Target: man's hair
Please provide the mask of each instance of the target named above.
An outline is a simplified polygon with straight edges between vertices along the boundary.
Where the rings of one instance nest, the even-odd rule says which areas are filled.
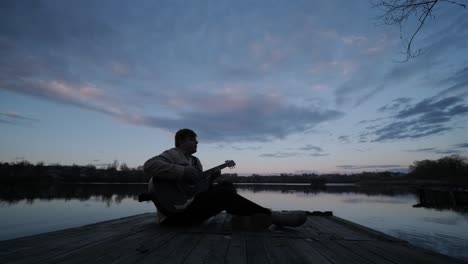
[[[178,147],[179,147],[181,141],[186,139],[189,138],[196,138],[197,136],[197,135],[194,131],[190,129],[185,128],[177,131],[175,135],[175,146]]]

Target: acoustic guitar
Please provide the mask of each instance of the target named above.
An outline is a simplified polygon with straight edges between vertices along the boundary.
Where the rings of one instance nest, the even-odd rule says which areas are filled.
[[[237,164],[232,160],[227,160],[222,164],[217,166],[203,172],[201,179],[194,183],[179,182],[155,181],[153,183],[156,200],[156,205],[163,208],[167,211],[172,212],[178,212],[185,208],[193,199],[195,195],[201,192],[206,191],[210,188],[213,183],[221,174],[216,172],[227,167],[232,168]],[[152,180],[157,178],[156,176]]]

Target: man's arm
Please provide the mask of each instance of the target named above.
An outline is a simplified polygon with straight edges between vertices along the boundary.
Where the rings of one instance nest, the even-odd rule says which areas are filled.
[[[167,151],[146,161],[143,167],[145,172],[149,174],[156,179],[160,181],[178,181],[183,179],[184,171],[184,166],[175,164],[178,163],[171,156]]]
[[[155,180],[162,181],[184,181],[195,182],[202,176],[201,167],[198,169],[193,166],[188,166],[178,165],[185,162],[184,160],[177,160],[177,155],[171,155],[170,150],[165,152],[148,160],[144,165],[144,171],[152,176]]]

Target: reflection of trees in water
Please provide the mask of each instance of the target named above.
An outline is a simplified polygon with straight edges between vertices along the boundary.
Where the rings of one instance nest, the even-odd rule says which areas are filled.
[[[0,203],[13,204],[25,199],[27,203],[33,203],[35,199],[49,200],[56,199],[64,199],[67,201],[73,199],[77,199],[81,201],[86,201],[92,199],[98,200],[104,202],[109,206],[113,203],[121,203],[123,199],[130,198],[137,200],[138,195],[147,190],[147,184],[58,184],[56,185],[9,185],[0,187]],[[354,186],[350,185],[344,186],[327,186],[297,185],[244,185],[240,184],[235,186],[240,190],[244,190],[256,192],[265,192],[292,193],[296,192],[308,194],[312,195],[320,192],[333,193],[360,193],[368,195],[378,195],[395,196],[404,194],[415,193],[407,187],[371,186]]]
[[[22,200],[26,200],[27,203],[33,203],[35,199],[49,200],[56,199],[63,199],[66,201],[73,199],[77,199],[81,201],[86,201],[91,199],[95,199],[104,202],[109,206],[113,203],[121,203],[124,198],[132,198],[136,200],[139,194],[147,190],[147,184],[58,184],[56,185],[45,186],[37,185],[14,185],[2,186],[0,189],[0,202],[9,204],[16,203]]]
[[[460,190],[447,188],[421,188],[417,190],[418,203],[412,206],[414,207],[421,207],[430,208],[438,210],[447,210],[447,209],[459,212],[468,213],[468,192],[464,190]]]
[[[275,185],[261,184],[263,185],[250,184],[246,185],[240,184],[236,186],[240,190],[246,190],[256,192],[270,191],[277,192],[286,193],[301,192],[307,194],[314,194],[322,192],[329,193],[357,193],[369,195],[378,195],[395,196],[400,195],[411,194],[416,193],[411,188],[399,186],[380,186],[370,185],[366,186],[354,185],[330,185],[326,186],[300,185]]]

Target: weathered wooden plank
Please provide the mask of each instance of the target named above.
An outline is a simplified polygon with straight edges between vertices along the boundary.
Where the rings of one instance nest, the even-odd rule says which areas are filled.
[[[323,256],[333,263],[361,264],[370,264],[374,263],[369,260],[365,259],[344,247],[338,245],[335,241],[331,240],[323,240],[317,241],[310,239],[305,239],[305,241],[311,245],[313,249],[320,253]]]
[[[328,264],[333,263],[328,259],[321,254],[308,243],[307,243],[306,239],[288,239],[288,245],[292,248],[295,255],[300,259],[301,259],[301,263],[307,263]]]
[[[375,235],[365,232],[364,233],[362,229],[358,229],[353,226],[337,222],[338,217],[334,216],[331,216],[327,217],[315,217],[320,221],[324,221],[330,226],[339,234],[344,238],[342,239],[351,240],[374,240],[378,239]]]
[[[290,263],[292,264],[297,263],[301,263],[302,259],[296,253],[289,245],[291,239],[283,238],[279,238],[277,237],[267,238],[266,237],[261,239],[264,244],[269,263],[272,264]]]
[[[268,257],[267,253],[265,249],[264,242],[261,238],[263,237],[261,236],[246,236],[245,239],[246,249],[247,263],[250,264],[260,264],[269,263]]]
[[[162,226],[156,223],[155,214],[146,214],[55,232],[7,241],[0,242],[0,263],[97,263],[101,264],[110,263],[285,263],[361,263],[365,264],[380,263],[384,264],[393,263],[463,263],[461,261],[436,253],[409,245],[391,237],[347,221],[342,221],[338,218],[326,216],[309,216],[305,226],[297,228],[271,228],[259,231],[232,229],[229,214],[222,213],[197,226],[181,227]]]
[[[337,223],[338,222],[331,220],[335,217],[324,217],[319,216],[315,217],[310,217],[311,221],[316,225],[317,229],[323,229],[323,233],[329,234],[329,238],[335,239],[358,240],[375,240],[376,238],[365,232],[363,232],[349,226]]]
[[[355,230],[358,232],[366,233],[371,236],[372,236],[378,240],[383,240],[397,242],[404,243],[408,243],[408,242],[395,237],[391,236],[379,231],[370,228],[350,221],[336,216],[331,216],[333,217],[329,217],[329,220],[336,222],[337,224],[346,226]]]
[[[322,239],[343,239],[343,237],[334,227],[329,224],[331,222],[327,221],[321,221],[317,218],[323,218],[320,216],[315,216],[313,217],[308,217],[307,223],[307,227],[316,230],[316,237]]]
[[[246,244],[245,238],[242,232],[235,232],[231,234],[231,238],[230,243],[227,250],[224,261],[226,264],[230,264],[247,263],[247,259]]]
[[[136,233],[122,233],[120,236],[109,239],[103,240],[98,243],[88,246],[75,249],[47,259],[44,262],[51,263],[65,263],[69,264],[76,263],[112,263],[122,258],[130,259],[132,258],[137,258],[143,254],[161,246],[171,239],[178,233],[171,229],[162,229],[155,223],[143,225],[141,231]]]
[[[335,242],[351,250],[362,257],[374,263],[379,264],[390,264],[394,263],[384,256],[381,251],[376,250],[371,247],[368,247],[365,241],[352,241],[340,240]],[[374,244],[377,241],[373,241]]]
[[[148,258],[150,253],[158,251],[162,246],[166,244],[171,240],[175,238],[179,233],[175,231],[170,231],[166,233],[160,233],[156,236],[151,234],[143,236],[137,245],[129,246],[130,247],[117,248],[120,252],[119,254],[111,256],[107,256],[103,257],[99,263],[106,263],[106,262],[118,264],[119,263],[138,263],[144,259]]]
[[[184,261],[186,263],[192,263],[196,264],[205,263],[224,263],[225,256],[230,243],[231,237],[226,235],[218,234],[206,234],[202,239],[193,249]]]
[[[464,262],[454,259],[450,258],[444,255],[434,252],[423,250],[425,249],[417,248],[409,244],[405,245],[400,245],[383,241],[379,241],[376,243],[364,243],[366,247],[373,249],[381,254],[386,258],[396,263],[421,263],[425,264],[448,263],[462,263]]]
[[[124,232],[131,232],[135,233],[141,231],[142,224],[156,221],[153,216],[148,214],[135,217],[124,218],[113,221],[108,221],[62,231],[58,231],[41,235],[22,238],[0,243],[0,248],[2,248],[2,253],[0,256],[0,263],[38,263],[47,259],[75,250],[112,240]]]
[[[49,232],[30,236],[22,237],[10,240],[4,241],[0,241],[0,246],[7,244],[13,248],[19,245],[21,246],[30,245],[41,245],[44,240],[51,241],[58,241],[58,239],[68,238],[73,239],[79,239],[87,235],[92,234],[98,230],[108,230],[111,228],[111,224],[117,224],[126,225],[130,222],[146,221],[150,217],[154,214],[141,214],[138,215],[105,221],[87,225],[79,227]]]
[[[174,263],[183,263],[188,256],[194,248],[200,241],[204,236],[204,234],[194,234],[180,233],[172,239],[165,244],[153,251],[141,258],[135,261],[129,263],[165,263],[169,264]]]

